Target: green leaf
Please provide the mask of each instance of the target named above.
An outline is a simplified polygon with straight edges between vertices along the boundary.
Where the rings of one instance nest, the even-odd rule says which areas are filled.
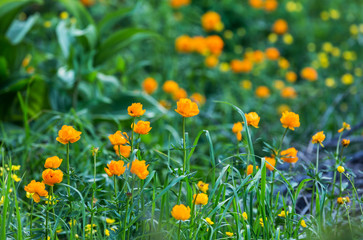
[[[105,16],[103,18],[97,25],[97,29],[100,36],[101,36],[108,30],[112,28],[115,23],[116,23],[126,15],[131,12],[132,8],[121,8],[117,10],[109,13]]]
[[[36,14],[31,16],[25,21],[21,21],[17,20],[13,21],[6,34],[6,36],[10,41],[13,45],[15,45],[21,42],[25,36],[30,30],[39,18],[39,14]]]
[[[92,17],[88,12],[84,6],[79,2],[81,1],[67,0],[60,0],[67,9],[77,20],[77,25],[78,25],[83,28],[85,28],[89,25],[94,25],[94,21]]]

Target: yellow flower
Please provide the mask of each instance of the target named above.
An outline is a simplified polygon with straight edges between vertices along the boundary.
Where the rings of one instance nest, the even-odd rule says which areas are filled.
[[[42,176],[44,183],[50,186],[52,186],[57,183],[61,183],[63,179],[63,172],[61,170],[57,170],[47,169],[43,171]]]
[[[251,164],[247,166],[247,172],[246,170],[247,175],[249,175],[253,173],[253,165]],[[257,171],[259,167],[256,165],[255,170],[256,168],[256,172]]]
[[[198,115],[199,113],[198,105],[194,102],[193,102],[189,99],[185,98],[181,98],[177,103],[177,109],[175,109],[175,111],[184,117],[192,117]]]
[[[116,146],[117,145],[123,145],[127,143],[128,143],[127,137],[128,138],[127,134],[124,132],[125,133],[121,133],[121,131],[117,131],[113,134],[110,134],[108,137],[112,145]]]
[[[345,168],[341,166],[339,166],[338,165],[337,170],[339,173],[344,173],[345,172]]]
[[[132,165],[130,171],[132,173],[136,175],[141,179],[146,179],[147,175],[148,177],[149,171],[147,169],[149,165],[150,164],[146,165],[146,161],[144,160],[139,160],[135,159],[132,163]]]
[[[178,88],[178,90],[172,94],[173,99],[175,100],[179,100],[183,98],[187,98],[188,95],[185,89],[181,88]]]
[[[347,122],[343,122],[343,127],[337,131],[340,133],[343,132],[345,130],[351,130],[350,124],[346,123]]]
[[[106,219],[106,223],[112,225],[110,224],[114,224],[115,223],[115,219],[107,218]]]
[[[20,178],[15,174],[12,174],[12,179],[16,182],[18,182],[22,179]]]
[[[344,74],[341,78],[341,82],[346,85],[350,85],[354,82],[354,78],[352,74],[346,73],[348,74]]]
[[[110,233],[108,229],[105,229],[105,234],[106,236],[110,236]]]
[[[307,226],[304,220],[301,220],[301,226],[304,228],[308,227]]]
[[[341,143],[343,146],[344,147],[345,147],[349,146],[350,142],[350,140],[348,139],[342,139]]]
[[[233,235],[233,233],[231,232],[226,232],[226,235],[230,237],[234,236]]]
[[[59,142],[63,144],[73,143],[77,142],[80,138],[80,135],[83,133],[79,131],[77,131],[71,126],[63,125],[61,129],[58,133],[58,137],[55,139]]]
[[[293,147],[288,149],[287,149],[283,151],[280,152],[282,153],[280,153],[282,157],[280,158],[285,162],[292,163],[296,163],[298,160],[297,153],[299,152]]]
[[[258,126],[260,119],[260,118],[256,112],[251,112],[247,114],[245,114],[245,116],[247,121],[247,125],[250,126],[252,126],[256,128],[260,128]]]
[[[286,213],[283,209],[280,214],[277,215],[280,217],[281,217],[285,218],[288,214],[290,212],[287,211]]]
[[[74,219],[72,219],[68,222],[71,227],[73,225],[74,227],[77,223],[78,222]]]
[[[275,80],[273,83],[274,88],[277,88],[275,89],[280,90],[284,88],[285,87],[285,83],[281,80]]]
[[[150,122],[148,121],[143,121],[142,120],[138,121],[135,125],[135,127],[132,123],[131,128],[134,129],[135,134],[136,133],[145,135],[149,133],[149,132],[152,128],[150,126]]]
[[[63,19],[67,19],[69,16],[70,15],[66,12],[64,11],[60,13],[60,18]]]
[[[243,212],[242,215],[245,221],[246,220],[247,221],[248,220],[248,216],[246,212]]]
[[[112,160],[110,164],[107,164],[107,167],[109,168],[104,168],[105,171],[109,177],[112,177],[114,175],[120,176],[121,175],[125,172],[126,168],[124,165],[124,161],[121,160],[117,161]]]
[[[272,60],[278,60],[280,56],[280,53],[277,48],[271,47],[269,49],[268,47],[265,51],[265,52],[267,59]]]
[[[300,127],[299,115],[294,113],[295,112],[291,112],[285,111],[287,112],[283,112],[280,121],[281,122],[283,127],[286,128],[288,128],[292,130],[295,130],[295,127]]]
[[[46,28],[50,28],[52,25],[51,21],[45,21],[43,24],[44,27]]]
[[[211,55],[205,58],[205,65],[210,68],[213,68],[217,66],[219,61],[218,59],[219,58],[214,55]]]
[[[193,203],[195,203],[195,205],[206,205],[208,202],[208,195],[204,193],[197,193],[199,194],[194,194],[193,197]]]
[[[181,35],[183,36],[179,36],[175,41],[175,47],[178,52],[183,53],[189,53],[193,51],[194,49],[194,43],[192,38],[186,35]]]
[[[236,134],[242,131],[243,129],[242,122],[237,122],[236,124],[235,122],[232,128],[232,132]]]
[[[58,158],[60,157],[54,156],[53,157],[47,158],[45,163],[44,166],[46,168],[51,168],[56,169],[54,168],[59,168],[62,162],[62,159]]]
[[[344,201],[342,197],[338,197],[337,200],[338,205],[339,204],[343,204],[344,202]]]
[[[0,200],[0,206],[2,206],[4,202],[4,196],[2,196]]]
[[[243,89],[250,90],[252,88],[252,84],[251,81],[247,80],[242,80],[240,84],[240,85]]]
[[[292,87],[286,87],[282,89],[281,92],[281,96],[284,98],[293,99],[297,97],[297,93],[295,89]]]
[[[211,225],[212,225],[215,223],[208,217],[204,219],[208,222],[206,223],[209,223]]]
[[[263,218],[261,218],[260,217],[259,222],[261,226],[261,227],[265,227],[264,226]],[[266,218],[266,220],[267,220],[267,219]]]
[[[171,213],[174,219],[179,220],[185,221],[189,219],[190,217],[190,212],[191,212],[190,208],[185,206],[186,205],[181,204],[179,205],[175,205],[172,210]]]
[[[322,143],[325,139],[325,135],[323,131],[321,131],[319,132],[314,135],[313,135],[312,139],[312,143],[314,144],[318,143],[323,147],[324,147]]]
[[[158,86],[158,84],[156,80],[153,78],[149,77],[145,79],[144,80],[142,84],[142,86],[144,90],[147,94],[151,94],[155,92]]]
[[[140,103],[133,103],[132,105],[128,107],[128,114],[133,117],[138,117],[142,116],[145,112],[147,110],[142,109],[143,105]]]
[[[203,192],[206,193],[208,190],[209,184],[207,184],[201,181],[199,181],[197,185],[198,189]]]
[[[25,186],[24,190],[28,193],[32,194],[33,201],[34,200],[37,204],[40,200],[40,196],[44,196],[42,197],[48,196],[48,192],[45,189],[45,184],[42,182],[37,182],[34,180],[33,180],[26,186]]]
[[[22,165],[12,165],[12,171],[16,171],[20,170],[21,166]]]

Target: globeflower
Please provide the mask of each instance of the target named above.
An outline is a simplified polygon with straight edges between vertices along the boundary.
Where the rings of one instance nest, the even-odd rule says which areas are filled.
[[[285,76],[285,77],[287,81],[292,83],[296,82],[297,78],[297,74],[295,73],[296,72],[290,71],[286,73]]]
[[[207,37],[206,38],[206,44],[208,48],[211,53],[217,56],[221,54],[224,46],[224,43],[221,37],[217,35],[212,35]]]
[[[282,125],[284,128],[288,128],[292,130],[295,130],[295,127],[300,127],[299,115],[293,112],[286,111],[282,113],[282,118],[281,116],[280,121]]]
[[[185,98],[181,98],[177,103],[177,109],[175,109],[175,111],[184,117],[192,117],[198,115],[199,113],[198,105],[194,102],[193,102],[189,99]]]
[[[325,139],[325,133],[324,135],[323,131],[321,131],[319,132],[314,135],[313,135],[312,139],[312,143],[314,144],[318,143],[323,147],[324,147],[322,143]]]
[[[265,7],[264,5],[265,10],[269,12],[273,11],[277,8],[278,4],[279,3],[275,0],[266,0],[265,3]]]
[[[62,162],[62,159],[58,158],[60,157],[54,156],[53,157],[47,158],[45,163],[44,166],[46,168],[52,168],[54,169],[59,168]]]
[[[264,5],[262,0],[249,0],[249,3],[251,7],[258,9],[263,7],[263,5]]]
[[[280,214],[277,215],[280,217],[281,217],[285,218],[288,214],[290,212],[287,211],[286,213],[283,209]]]
[[[264,86],[259,86],[258,88],[257,86],[255,93],[257,97],[262,98],[268,98],[270,95],[270,91],[268,87]]]
[[[120,176],[121,175],[125,172],[126,168],[124,165],[124,161],[121,160],[117,161],[112,160],[110,164],[107,164],[107,167],[109,168],[104,168],[105,171],[109,177],[112,177],[114,175]]]
[[[226,232],[226,235],[230,237],[234,236],[233,235],[233,233],[231,232]]]
[[[153,78],[149,77],[145,79],[142,84],[144,90],[147,94],[151,94],[155,92],[158,86],[158,84],[156,80]]]
[[[223,28],[224,27],[222,21],[221,23],[221,18],[219,14],[215,12],[211,11],[210,11],[206,13],[201,17],[202,28],[203,27],[205,31],[221,31]]]
[[[121,156],[126,157],[124,158],[128,158],[130,156],[131,150],[131,146],[125,145],[114,145],[113,147],[115,151],[115,153],[119,156],[121,152]]]
[[[183,98],[187,98],[188,95],[185,89],[181,88],[177,88],[179,89],[172,94],[174,100],[179,100]]]
[[[127,143],[128,143],[127,137],[128,138],[127,134],[124,132],[122,135],[121,131],[116,131],[116,133],[114,134],[110,134],[108,137],[112,145],[123,145]]]
[[[211,225],[215,224],[214,223],[208,216],[206,219],[205,217],[206,222]]]
[[[272,28],[273,32],[275,32],[277,34],[281,35],[287,32],[288,30],[288,25],[286,21],[282,19],[279,19],[275,21]]]
[[[149,132],[152,128],[150,126],[150,122],[148,121],[143,121],[142,120],[138,121],[135,125],[133,123],[131,126],[132,129],[134,129],[134,132],[138,134],[142,134],[145,135],[149,133]]]
[[[181,35],[183,36],[179,36],[175,41],[175,47],[178,52],[183,53],[189,53],[193,51],[193,39],[190,37],[186,35]]]
[[[164,92],[169,93],[171,94],[175,92],[179,89],[179,84],[172,80],[168,80],[163,84],[163,88]]]
[[[247,166],[247,172],[246,170],[247,175],[249,175],[253,173],[253,165],[251,164]],[[257,171],[259,167],[256,165],[255,170]]]
[[[210,68],[213,68],[217,66],[219,61],[218,59],[219,58],[213,55],[211,55],[205,58],[205,65]]]
[[[315,69],[314,69],[310,67],[305,67],[307,68],[302,69],[301,73],[301,77],[309,81],[316,81],[318,78],[318,74]]]
[[[203,192],[206,193],[208,190],[209,184],[207,184],[201,181],[199,181],[197,185],[198,189]]]
[[[248,126],[252,126],[256,128],[260,128],[258,126],[260,119],[259,115],[255,112],[251,112],[247,114],[245,114],[246,121],[247,119],[247,124]]]
[[[350,143],[350,140],[348,139],[342,139],[341,143],[343,146],[344,147],[348,147]]]
[[[50,186],[54,186],[54,184],[61,183],[63,179],[63,172],[61,170],[57,170],[47,169],[43,171],[42,176],[44,183]]]
[[[344,167],[340,166],[339,167],[338,165],[337,170],[339,173],[344,173],[345,171]]]
[[[128,107],[128,114],[132,117],[138,117],[142,116],[145,112],[147,110],[142,109],[143,105],[140,103],[133,103],[132,105]]]
[[[201,95],[203,94],[197,93],[193,93],[190,97],[192,101],[196,102],[198,105],[202,105],[205,104],[206,100],[205,96]]]
[[[80,138],[80,136],[82,133],[83,132],[77,131],[71,126],[63,125],[61,129],[58,133],[58,137],[55,139],[59,142],[63,144],[73,143],[77,142]]]
[[[236,73],[247,73],[251,71],[253,67],[253,66],[252,62],[246,59],[244,60],[239,60],[235,59],[230,62],[230,66],[233,72]]]
[[[130,171],[132,173],[138,176],[139,178],[144,180],[148,176],[149,172],[147,169],[149,165],[150,164],[146,165],[146,161],[142,160],[141,161],[136,159],[132,162],[132,165]]]
[[[351,130],[351,128],[350,124],[349,124],[345,122],[343,122],[343,127],[338,130],[339,133],[343,132],[345,130]]]
[[[298,160],[297,153],[299,152],[293,147],[291,148],[289,148],[285,150],[281,151],[281,158],[284,162],[291,163],[296,163]]]
[[[24,187],[24,190],[29,193],[30,193],[34,201],[37,203],[40,201],[40,196],[46,197],[47,195],[48,197],[48,193],[45,189],[45,184],[42,182],[37,182],[34,180],[32,180],[28,185]]]
[[[208,195],[204,193],[197,193],[199,194],[194,194],[193,197],[193,203],[196,205],[206,205],[208,202]]]
[[[191,1],[192,0],[171,0],[170,3],[170,5],[174,8],[179,8],[183,6],[189,5]]]
[[[307,226],[304,220],[301,220],[301,226],[304,228],[308,227]]]
[[[188,220],[190,217],[190,212],[191,212],[190,208],[185,206],[186,205],[181,204],[179,205],[175,205],[172,210],[171,213],[174,219],[184,221]]]
[[[275,157],[265,157],[265,162],[266,168],[270,170],[270,171],[274,171],[276,163]]]
[[[271,48],[267,48],[265,51],[265,52],[267,59],[272,60],[278,60],[278,59],[280,56],[280,52],[278,51],[279,50],[273,47],[269,47]]]

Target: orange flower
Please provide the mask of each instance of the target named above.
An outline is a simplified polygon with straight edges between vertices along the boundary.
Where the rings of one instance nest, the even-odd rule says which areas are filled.
[[[287,32],[288,30],[288,25],[286,21],[282,19],[278,19],[278,21],[277,19],[273,25],[272,29],[276,34],[280,34],[281,35]]]
[[[259,115],[255,112],[251,112],[247,114],[245,114],[245,116],[247,121],[247,125],[250,126],[254,126],[252,127],[258,128],[258,126],[260,119]]]
[[[236,124],[235,122],[232,128],[232,132],[236,134],[239,132],[241,132],[243,129],[242,123],[241,122],[237,122]]]
[[[217,56],[221,54],[222,51],[224,46],[224,42],[223,42],[222,38],[217,35],[213,35],[206,37],[206,43],[209,50],[212,54],[217,55]]]
[[[145,135],[149,133],[149,132],[152,128],[150,126],[150,122],[148,121],[143,121],[142,120],[138,121],[135,125],[136,126],[131,125],[131,128],[133,128],[135,133],[141,134]]]
[[[345,147],[349,146],[350,142],[350,140],[348,139],[342,139],[341,143],[343,146],[344,147]]]
[[[280,122],[281,122],[283,127],[286,128],[288,128],[292,130],[295,130],[295,127],[300,127],[299,116],[299,115],[292,112],[286,111],[282,113],[282,117],[280,118]]]
[[[47,158],[44,166],[46,168],[51,168],[56,169],[54,168],[59,168],[62,162],[62,159],[58,158],[60,157],[54,156],[53,157]]]
[[[265,52],[266,56],[269,60],[278,60],[278,59],[280,56],[280,52],[278,51],[279,50],[273,47],[269,47],[271,48],[267,48]]]
[[[262,98],[268,98],[270,95],[270,91],[268,87],[264,86],[259,86],[258,88],[257,86],[255,93],[257,97]]]
[[[295,72],[291,71],[290,71],[286,73],[285,76],[286,80],[289,82],[294,83],[297,79],[297,74]]]
[[[179,205],[175,205],[172,210],[171,213],[174,219],[179,220],[185,221],[189,219],[190,217],[190,211],[191,213],[190,207],[186,207],[185,205],[181,204]]]
[[[265,10],[269,12],[276,10],[277,6],[278,6],[278,2],[275,0],[266,0],[265,3]]]
[[[351,130],[351,128],[350,124],[349,124],[345,122],[343,122],[343,127],[337,131],[340,133],[343,132],[345,130]]]
[[[57,170],[47,169],[43,171],[42,176],[44,183],[50,186],[52,186],[57,183],[61,183],[63,179],[63,172],[61,170]]]
[[[278,62],[279,67],[283,69],[288,69],[290,65],[289,61],[288,60],[284,58],[280,58]]]
[[[293,147],[288,149],[287,149],[283,151],[281,151],[281,157],[282,155],[281,159],[285,162],[292,163],[296,163],[298,160],[297,153],[299,152],[294,148]]]
[[[138,117],[142,116],[145,112],[145,111],[147,111],[142,109],[143,105],[140,103],[133,103],[132,105],[128,107],[128,114],[133,117]]]
[[[114,134],[112,134],[108,136],[109,139],[112,145],[124,145],[129,142],[128,141],[127,138],[128,138],[127,134],[124,132],[122,135],[121,131],[118,131]]]
[[[296,98],[297,96],[296,90],[292,87],[286,87],[281,90],[281,95],[283,98],[287,98],[292,99]]]
[[[157,87],[158,87],[158,83],[157,82],[154,78],[149,77],[145,79],[142,84],[144,90],[147,94],[151,94],[156,91]]]
[[[230,62],[230,66],[233,72],[236,73],[247,73],[251,71],[253,67],[253,63],[246,59],[244,60],[239,60],[235,59]]]
[[[77,142],[80,138],[80,135],[83,134],[79,131],[77,131],[71,126],[63,125],[60,131],[58,131],[58,137],[55,139],[59,142],[63,144],[73,143]]]
[[[110,164],[107,164],[107,167],[109,168],[104,168],[105,171],[109,177],[112,177],[114,175],[120,176],[121,175],[125,172],[126,168],[124,165],[124,161],[121,160],[117,161],[112,160]]]
[[[95,4],[95,1],[93,0],[81,0],[82,4],[87,7],[89,7]]]
[[[183,6],[189,5],[191,0],[171,0],[170,3],[170,5],[174,8],[179,8]]]
[[[184,117],[192,117],[198,115],[199,113],[198,105],[194,102],[193,102],[189,99],[185,98],[181,98],[177,103],[177,109],[175,109],[175,111]]]
[[[247,172],[246,170],[247,174],[248,175],[249,175],[253,173],[253,164],[252,166],[251,164],[247,166]],[[259,168],[256,164],[255,170],[257,171]]]
[[[175,47],[178,52],[183,53],[189,53],[193,51],[193,39],[190,37],[186,35],[183,35],[179,37],[175,40]]]
[[[186,98],[188,95],[186,91],[184,90],[186,89],[180,88],[175,92],[173,94],[173,98],[174,100],[178,100],[182,98]]]
[[[339,204],[343,204],[344,202],[342,197],[338,197],[337,200],[338,205]]]
[[[201,181],[199,181],[197,185],[198,189],[203,192],[206,193],[208,191],[209,185],[210,184],[207,184]]]
[[[163,88],[164,92],[168,93],[172,93],[171,94],[175,92],[179,89],[178,83],[174,82],[176,81],[171,80],[167,80],[163,85]]]
[[[206,13],[201,17],[202,28],[203,27],[205,31],[213,31],[213,30],[217,31],[221,31],[223,28],[223,23],[221,22],[221,18],[219,14],[215,12],[211,11],[210,11]]]
[[[211,55],[205,58],[205,65],[210,68],[213,68],[217,66],[219,61],[218,59],[219,58],[213,55]]]
[[[252,7],[257,9],[262,8],[264,4],[262,0],[249,0],[250,7],[251,5]]]
[[[307,68],[302,69],[301,73],[301,77],[309,81],[316,81],[318,78],[318,74],[316,70],[310,67],[305,67]]]
[[[47,195],[48,197],[48,193],[45,189],[45,184],[42,182],[37,182],[34,180],[32,180],[28,185],[24,187],[24,190],[32,195],[33,200],[37,203],[40,201],[40,196],[46,197]]]
[[[205,38],[201,36],[195,36],[192,38],[193,44],[193,50],[200,54],[204,55],[208,53],[208,48],[207,43]]]
[[[206,205],[208,202],[208,195],[204,193],[197,193],[199,194],[194,194],[193,197],[193,203],[196,205]]]
[[[159,104],[165,108],[165,109],[169,110],[171,107],[171,103],[166,100],[161,100],[160,99]]]
[[[149,171],[147,169],[149,165],[150,164],[146,165],[146,161],[142,160],[141,161],[136,159],[132,162],[132,164],[130,172],[136,175],[141,179],[146,179],[147,175],[148,177]]]
[[[325,133],[324,135],[323,131],[321,131],[317,133],[312,137],[312,143],[314,144],[318,143],[323,147],[324,147],[322,143],[325,139]]]
[[[131,151],[131,147],[126,145],[114,145],[113,147],[115,151],[115,153],[119,156],[121,151],[121,156],[126,157],[124,158],[128,158],[130,155]]]
[[[263,62],[264,60],[264,52],[260,50],[257,50],[253,52],[253,54],[252,58],[254,62],[259,63]]]
[[[199,105],[201,105],[205,104],[206,100],[205,96],[201,95],[203,94],[197,93],[193,93],[190,98],[191,98],[191,100],[195,102]]]
[[[266,168],[270,170],[271,171],[273,171],[276,164],[276,162],[275,157],[265,157],[265,160]]]

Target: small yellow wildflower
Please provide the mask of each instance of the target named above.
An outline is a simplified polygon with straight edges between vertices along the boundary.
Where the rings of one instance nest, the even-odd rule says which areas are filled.
[[[286,213],[283,209],[280,214],[277,215],[280,217],[281,217],[285,218],[288,214],[290,212],[286,211]]]
[[[304,220],[301,221],[301,226],[304,228],[308,227],[307,226]]]
[[[115,223],[115,219],[107,218],[106,219],[106,223],[112,225],[110,224],[114,224]]]
[[[243,218],[247,221],[248,217],[247,213],[245,212],[242,213]]]
[[[345,168],[341,166],[339,166],[338,165],[337,170],[339,173],[344,173],[345,172]]]
[[[211,225],[212,225],[215,223],[208,217],[204,219]]]
[[[232,237],[233,235],[234,234],[230,232],[226,232],[226,234],[227,236]]]

